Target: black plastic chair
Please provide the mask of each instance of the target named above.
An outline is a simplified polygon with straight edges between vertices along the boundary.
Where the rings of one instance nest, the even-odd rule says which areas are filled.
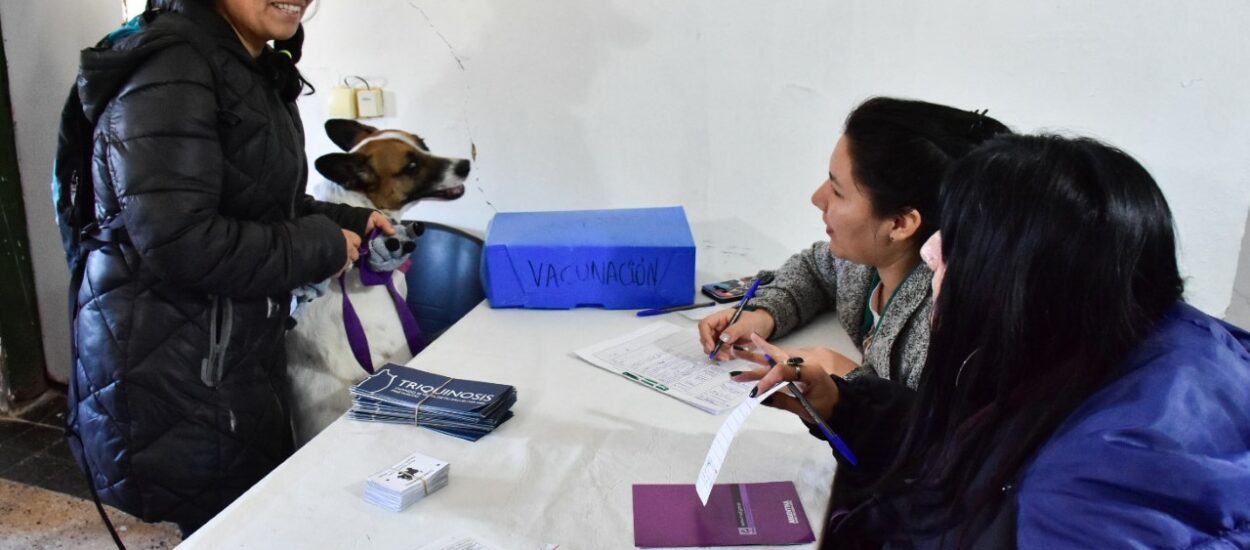
[[[411,256],[412,263],[405,276],[408,288],[407,302],[428,341],[432,342],[447,329],[480,303],[485,297],[480,277],[479,268],[484,244],[482,239],[456,228],[436,223],[424,222],[425,232],[415,241],[416,247]]]

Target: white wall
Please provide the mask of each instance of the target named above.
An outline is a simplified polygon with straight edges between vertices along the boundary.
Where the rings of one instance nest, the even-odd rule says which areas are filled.
[[[92,44],[120,23],[122,13],[121,2],[114,0],[0,0],[0,19],[2,23],[14,120],[19,167],[27,216],[41,328],[43,332],[45,357],[51,377],[62,382],[67,381],[70,365],[67,308],[68,271],[55,222],[50,194],[51,168],[61,108],[77,72],[79,50]]]
[[[1250,219],[1248,219],[1243,240],[1230,304],[1225,314],[1224,320],[1250,330]]]
[[[1161,183],[1176,213],[1191,301],[1210,313],[1223,314],[1229,306],[1250,204],[1250,105],[1243,100],[1250,85],[1250,38],[1241,27],[1250,19],[1250,4],[1237,0],[1197,2],[1052,0],[1025,2],[972,1],[682,0],[318,0],[321,10],[310,23],[304,68],[321,92],[302,101],[313,158],[334,148],[318,131],[329,90],[342,76],[359,75],[386,86],[389,115],[376,124],[417,131],[437,151],[462,157],[479,150],[469,194],[457,202],[420,205],[409,215],[483,229],[494,210],[522,210],[684,205],[699,238],[747,223],[777,245],[777,259],[823,236],[818,215],[806,199],[821,177],[845,113],[864,97],[881,94],[915,97],[970,108],[985,108],[1020,132],[1046,128],[1094,135],[1122,147],[1143,161]],[[59,108],[75,72],[77,51],[117,25],[122,2],[115,0],[0,0],[46,356],[57,379],[68,373],[68,343],[64,310],[65,267],[51,214],[48,183]],[[739,251],[728,249],[700,256],[700,266],[734,259]]]
[[[334,148],[319,132],[329,90],[343,76],[358,75],[386,86],[389,115],[376,124],[417,131],[436,152],[465,156],[473,143],[479,153],[470,192],[458,202],[421,205],[407,215],[483,228],[494,210],[519,210],[684,205],[698,232],[749,223],[789,251],[823,237],[820,219],[807,197],[820,180],[846,112],[871,94],[909,96],[974,109],[985,108],[1018,131],[1050,130],[1093,135],[1121,147],[1140,159],[1161,183],[1176,214],[1190,301],[1209,312],[1222,315],[1228,305],[1250,198],[1250,106],[1247,102],[1250,4],[1240,0],[1198,2],[1049,0],[1036,2],[825,0],[798,1],[548,0],[319,0],[321,10],[310,23],[303,68],[321,92],[302,101],[313,158]]]

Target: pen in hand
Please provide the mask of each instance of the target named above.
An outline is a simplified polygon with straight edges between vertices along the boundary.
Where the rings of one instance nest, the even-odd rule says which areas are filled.
[[[787,388],[813,420],[828,441],[849,461],[852,466],[856,466],[858,461],[854,454],[841,438],[832,431],[821,416],[806,398],[793,381],[785,381]],[[776,361],[768,354],[763,354],[770,368],[776,367]],[[801,358],[795,358],[792,364],[797,371],[802,362]]]
[[[740,302],[734,314],[731,318],[727,326],[733,325],[740,317],[747,303],[754,295],[764,278],[757,276],[749,289]],[[715,360],[717,354],[727,339],[727,335],[723,333],[719,336],[715,345],[709,355],[710,359]]]

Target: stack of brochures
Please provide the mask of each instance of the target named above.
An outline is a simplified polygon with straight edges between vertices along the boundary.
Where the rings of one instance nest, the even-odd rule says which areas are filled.
[[[509,409],[516,403],[516,390],[514,386],[453,378],[389,363],[373,375],[352,387],[353,405],[347,415],[354,420],[421,425],[435,431],[463,439],[474,441],[489,433],[514,415]]]
[[[447,485],[449,477],[449,463],[418,453],[413,454],[394,466],[381,471],[371,476],[366,480],[365,501],[383,508],[397,512]]]

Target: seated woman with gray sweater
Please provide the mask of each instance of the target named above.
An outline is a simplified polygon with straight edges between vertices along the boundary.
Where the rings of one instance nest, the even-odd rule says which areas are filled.
[[[731,309],[707,317],[698,325],[704,352],[711,352],[717,340],[734,344],[722,346],[718,359],[734,356],[734,346],[749,346],[752,332],[770,340],[786,335],[824,311],[835,310],[839,320],[864,357],[862,366],[827,347],[806,350],[807,365],[818,365],[831,374],[853,377],[870,373],[915,388],[926,357],[932,301],[931,274],[921,261],[919,249],[937,227],[936,211],[939,183],[946,168],[980,143],[996,135],[1011,133],[1003,124],[983,114],[925,102],[879,97],[867,100],[851,112],[830,159],[827,176],[810,198],[821,212],[829,238],[791,257],[776,273],[773,283],[761,287],[737,322],[730,326]]]

